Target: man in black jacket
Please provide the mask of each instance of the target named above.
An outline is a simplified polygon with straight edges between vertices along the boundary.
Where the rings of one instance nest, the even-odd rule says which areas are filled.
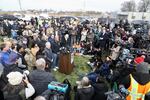
[[[10,34],[11,32],[11,26],[9,22],[7,21],[9,20],[4,20],[3,28],[4,30],[4,34],[8,36],[12,35]]]
[[[47,90],[48,85],[50,82],[55,80],[55,79],[51,73],[45,71],[46,63],[44,59],[43,58],[39,58],[36,62],[36,68],[38,68],[29,74],[29,79],[35,90],[35,94],[34,97],[35,97],[41,94],[46,90]]]
[[[75,100],[93,100],[94,90],[93,86],[90,85],[90,81],[89,81],[88,77],[83,77],[83,79],[78,83],[78,87],[76,92],[75,95]]]
[[[97,79],[97,82],[91,85],[94,87],[94,92],[95,90],[94,96],[92,100],[106,100],[107,98],[107,96],[105,94],[108,90],[109,89],[104,78],[100,77]]]
[[[66,32],[64,36],[62,38],[61,43],[61,47],[65,47],[69,48],[71,45],[70,37],[68,32]]]

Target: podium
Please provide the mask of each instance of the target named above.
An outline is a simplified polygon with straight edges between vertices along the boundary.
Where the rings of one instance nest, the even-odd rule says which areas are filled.
[[[71,72],[73,71],[73,65],[74,67],[73,63],[73,59],[71,55],[71,53],[60,53],[59,58],[59,72],[63,73],[68,75],[72,73]]]

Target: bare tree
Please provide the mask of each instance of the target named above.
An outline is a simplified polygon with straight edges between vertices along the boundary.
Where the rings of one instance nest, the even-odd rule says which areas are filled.
[[[138,11],[141,12],[148,12],[146,11],[150,10],[150,0],[141,0],[139,3],[138,7]]]
[[[121,11],[126,12],[132,12],[136,11],[136,4],[134,0],[130,0],[132,1],[126,1],[122,3]]]

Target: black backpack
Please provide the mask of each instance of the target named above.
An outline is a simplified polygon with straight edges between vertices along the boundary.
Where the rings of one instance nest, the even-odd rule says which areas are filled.
[[[65,94],[65,96],[64,100],[71,100],[71,94],[70,96],[71,88],[71,84],[68,79],[66,79],[62,82],[65,84],[68,84],[68,88]]]

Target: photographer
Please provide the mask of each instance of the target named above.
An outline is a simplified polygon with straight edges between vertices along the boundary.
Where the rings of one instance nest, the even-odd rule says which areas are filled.
[[[33,87],[29,82],[27,76],[22,74],[21,73],[16,71],[17,72],[11,72],[7,75],[8,81],[9,82],[3,89],[4,99],[7,100],[23,100],[25,98],[27,99],[32,96],[35,92],[34,88]]]

